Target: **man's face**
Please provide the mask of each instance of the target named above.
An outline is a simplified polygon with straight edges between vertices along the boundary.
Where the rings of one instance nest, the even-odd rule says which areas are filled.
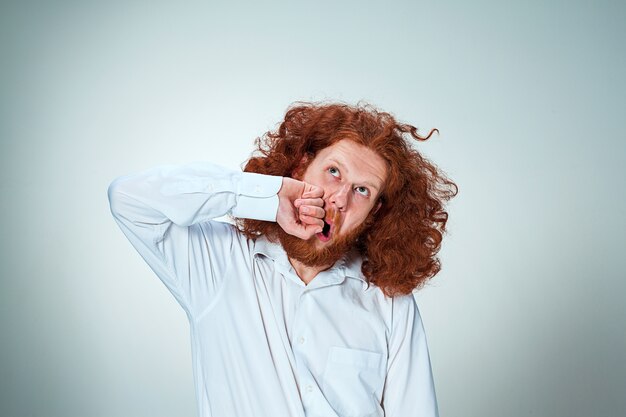
[[[366,147],[348,139],[344,139],[320,151],[310,163],[304,172],[298,179],[311,184],[319,186],[324,189],[324,209],[326,213],[324,231],[305,241],[283,234],[281,241],[289,256],[299,260],[305,264],[316,265],[332,264],[353,245],[365,226],[364,222],[373,210],[377,210],[379,206],[378,199],[387,176],[386,163],[378,154]]]
[[[386,179],[386,163],[379,155],[370,149],[351,140],[344,139],[320,151],[307,167],[301,179],[305,182],[322,187],[324,191],[324,208],[326,212],[325,222],[331,227],[326,226],[324,232],[317,235],[316,246],[321,247],[331,243],[336,237],[345,236],[362,224],[372,210],[377,208],[378,198]]]

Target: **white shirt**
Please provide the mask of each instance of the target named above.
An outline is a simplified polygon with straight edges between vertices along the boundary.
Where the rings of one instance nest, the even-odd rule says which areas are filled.
[[[361,271],[361,259],[356,253],[350,253],[328,270],[320,272],[307,286],[295,273],[281,245],[268,241],[264,236],[250,241],[232,225],[211,219],[230,213],[236,217],[275,221],[282,178],[228,170],[204,161],[181,166],[160,166],[146,171],[117,178],[109,185],[108,193],[112,214],[125,235],[185,310],[190,322],[194,377],[200,417],[433,417],[438,415],[436,399],[426,339],[418,308],[412,294],[388,299],[376,285],[368,285]]]

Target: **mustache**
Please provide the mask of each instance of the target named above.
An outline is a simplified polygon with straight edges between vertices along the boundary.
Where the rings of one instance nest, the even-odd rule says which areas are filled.
[[[325,213],[324,222],[332,225],[333,229],[334,229],[338,228],[341,224],[342,220],[341,212],[332,206],[329,206],[326,210],[325,208]]]

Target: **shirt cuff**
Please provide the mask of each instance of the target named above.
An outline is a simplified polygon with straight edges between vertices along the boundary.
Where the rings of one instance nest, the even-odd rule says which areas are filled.
[[[237,193],[238,197],[236,206],[230,211],[234,217],[275,222],[279,203],[278,195],[277,194],[282,185],[282,177],[253,173],[243,172],[239,184]]]

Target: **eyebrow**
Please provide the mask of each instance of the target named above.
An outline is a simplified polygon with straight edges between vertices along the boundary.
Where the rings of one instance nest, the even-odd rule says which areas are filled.
[[[341,170],[346,172],[349,173],[349,169],[347,169],[347,167],[337,160],[333,158],[329,158],[328,161],[331,162],[336,163],[334,164],[338,165]],[[363,181],[358,181],[361,183],[367,185],[372,188],[373,188],[377,191],[380,191],[380,187],[369,181],[365,180]]]

